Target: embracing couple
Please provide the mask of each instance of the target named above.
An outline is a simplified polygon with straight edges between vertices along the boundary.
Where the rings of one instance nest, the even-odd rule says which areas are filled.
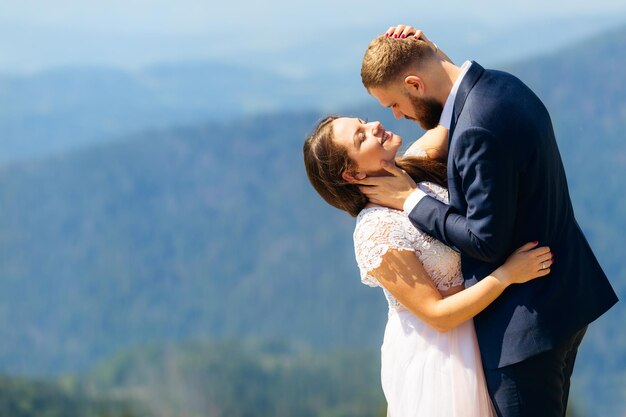
[[[420,32],[409,26],[396,26],[371,42],[362,61],[361,77],[366,90],[397,117],[417,121],[427,132],[401,156],[396,155],[403,140],[378,123],[350,117],[330,116],[320,122],[303,147],[307,176],[318,193],[330,204],[356,217],[354,240],[356,258],[363,284],[382,288],[390,308],[381,351],[381,379],[390,417],[564,417],[575,357],[588,325],[618,301],[616,296],[575,219],[563,167],[548,112],[537,96],[521,81],[508,73],[486,69],[469,60],[459,67]]]

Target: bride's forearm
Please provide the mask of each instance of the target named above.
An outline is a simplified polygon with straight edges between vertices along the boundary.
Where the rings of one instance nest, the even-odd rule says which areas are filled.
[[[495,276],[499,273],[497,271],[472,286],[451,296],[442,299],[436,302],[433,309],[431,319],[431,325],[440,331],[447,331],[459,325],[472,318],[482,311],[498,297],[501,295],[508,285],[502,277]]]
[[[427,131],[409,147],[409,150],[421,149],[432,159],[441,160],[446,161],[448,150],[448,129],[440,125]]]
[[[537,247],[537,241],[525,244],[508,257],[505,263],[475,285],[447,297],[443,298],[415,254],[408,251],[389,250],[383,257],[383,261],[380,267],[372,272],[379,281],[403,306],[432,327],[440,331],[447,331],[474,317],[481,312],[503,293],[508,286],[514,284],[521,284],[550,274],[550,267],[553,262],[553,254],[548,246]]]
[[[501,294],[510,283],[510,274],[500,268],[473,286],[448,297],[443,298],[421,263],[413,252],[400,250],[389,250],[383,257],[383,262],[372,274],[403,306],[432,327],[439,331],[448,331],[473,317],[483,310]]]

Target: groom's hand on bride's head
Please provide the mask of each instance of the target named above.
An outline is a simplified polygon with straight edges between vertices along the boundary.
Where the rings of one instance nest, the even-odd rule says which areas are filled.
[[[380,165],[392,175],[388,176],[372,177],[367,177],[357,182],[359,188],[367,197],[371,203],[396,209],[402,210],[405,201],[417,187],[413,179],[403,170],[398,167],[394,164],[384,162]]]

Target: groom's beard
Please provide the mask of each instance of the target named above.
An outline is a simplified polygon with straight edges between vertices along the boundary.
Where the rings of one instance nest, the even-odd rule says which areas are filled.
[[[409,118],[412,120],[416,120],[424,130],[434,129],[439,123],[443,109],[443,106],[433,98],[421,98],[410,96],[410,100],[414,111],[414,118]]]

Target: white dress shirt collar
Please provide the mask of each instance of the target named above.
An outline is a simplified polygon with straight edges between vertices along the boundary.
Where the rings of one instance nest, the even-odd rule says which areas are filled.
[[[461,67],[461,71],[454,84],[446,101],[441,115],[439,124],[443,126],[448,129],[450,129],[454,105],[455,100],[457,92],[462,81],[465,76],[471,65],[471,61],[465,61]]]

